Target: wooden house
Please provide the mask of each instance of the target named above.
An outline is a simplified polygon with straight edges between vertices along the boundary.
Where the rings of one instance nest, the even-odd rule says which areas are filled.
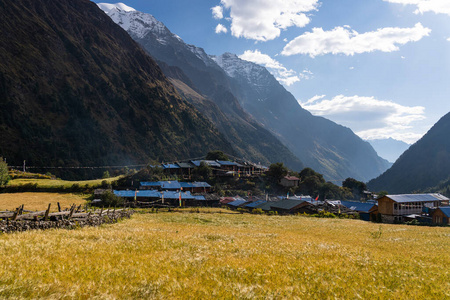
[[[271,210],[278,212],[278,214],[293,214],[297,213],[310,212],[310,208],[314,205],[307,201],[299,200],[286,199],[284,200],[283,200],[271,203],[270,208],[271,206]]]
[[[436,209],[430,214],[432,218],[432,222],[433,224],[442,225],[450,225],[450,206],[445,206],[447,207],[440,207]]]
[[[370,202],[366,202],[344,201],[340,201],[342,205],[351,210],[352,211],[358,212],[359,215],[361,220],[370,221],[377,221],[378,207],[375,203]]]
[[[180,173],[182,177],[186,179],[190,179],[191,177],[192,170],[195,166],[191,163],[187,162],[177,162],[176,164],[178,165],[180,169]]]
[[[280,185],[284,186],[285,187],[295,187],[299,185],[300,179],[294,176],[286,176],[280,179]]]
[[[400,195],[387,195],[378,199],[378,211],[381,215],[383,222],[391,223],[396,222],[403,222],[403,216],[415,214],[421,214],[423,210],[423,207],[437,207],[444,206],[449,204],[449,199],[441,194],[402,194]]]

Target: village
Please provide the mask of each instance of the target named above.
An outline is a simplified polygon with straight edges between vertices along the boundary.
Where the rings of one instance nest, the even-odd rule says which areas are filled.
[[[211,176],[215,178],[232,178],[236,179],[258,178],[268,172],[269,168],[260,164],[223,160],[198,160],[158,165],[168,177],[181,178],[178,180],[141,181],[130,186],[122,186],[118,189],[112,190],[114,195],[124,200],[125,205],[129,205],[134,207],[159,208],[200,207],[223,207],[241,212],[266,214],[289,215],[303,214],[307,215],[354,218],[372,222],[423,225],[450,225],[450,212],[449,199],[441,194],[431,193],[425,194],[377,195],[365,190],[359,199],[353,199],[345,200],[324,198],[320,200],[318,195],[299,195],[287,193],[280,195],[266,193],[255,195],[248,191],[241,191],[241,195],[220,195],[214,187],[205,181],[191,181],[194,169],[204,165],[210,168]],[[285,175],[279,179],[277,183],[284,191],[299,186],[301,179],[295,176]],[[106,189],[95,190],[93,205],[102,206],[101,195]]]

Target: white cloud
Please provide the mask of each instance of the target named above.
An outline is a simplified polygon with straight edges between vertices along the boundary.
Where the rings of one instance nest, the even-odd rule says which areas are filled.
[[[216,7],[212,7],[211,9],[213,17],[213,18],[218,20],[223,19],[223,7],[221,6],[214,6]]]
[[[228,31],[226,27],[221,24],[218,24],[215,29],[215,32],[218,34],[223,33],[227,33]]]
[[[412,143],[422,136],[422,133],[413,132],[411,124],[417,121],[424,120],[425,107],[419,106],[409,107],[385,100],[378,100],[373,97],[349,96],[339,95],[331,99],[325,99],[325,95],[315,96],[300,105],[315,115],[323,116],[338,123],[350,128],[363,139],[381,139],[390,137],[410,143]]]
[[[325,31],[321,28],[313,28],[312,32],[307,32],[288,43],[283,49],[282,54],[288,56],[298,54],[308,54],[313,57],[330,53],[337,54],[353,55],[359,53],[378,51],[386,52],[399,51],[398,45],[403,45],[409,42],[414,42],[418,41],[431,32],[431,29],[424,27],[421,23],[417,23],[413,28],[400,28],[392,27],[382,28],[375,31],[360,34],[357,32],[348,28],[341,27],[337,27],[329,31]]]
[[[446,40],[450,42],[450,38],[446,38],[448,39]]]
[[[437,14],[445,14],[450,15],[450,1],[448,0],[383,0],[386,2],[401,4],[406,5],[416,5],[417,8],[414,13],[418,14],[420,13],[422,14],[426,12],[433,12]]]
[[[285,67],[279,62],[269,56],[269,55],[261,53],[258,49],[254,51],[248,50],[238,57],[241,59],[255,63],[263,66],[267,68],[276,79],[284,85],[289,86],[303,79],[308,79],[312,74],[309,70],[305,70],[300,74],[293,70],[290,70]]]
[[[310,18],[306,13],[316,10],[319,4],[318,0],[221,0],[221,8],[229,10],[231,23],[231,32],[233,36],[260,41],[265,41],[272,40],[280,36],[281,31],[293,26],[298,27],[304,27],[310,22]]]

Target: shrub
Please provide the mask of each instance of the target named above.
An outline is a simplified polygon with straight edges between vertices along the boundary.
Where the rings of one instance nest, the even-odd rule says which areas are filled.
[[[265,212],[260,208],[256,208],[252,210],[252,213],[255,214],[262,214]]]
[[[123,198],[117,196],[111,191],[107,191],[101,195],[100,199],[102,200],[99,204],[100,206],[109,207],[114,207],[123,206],[124,202]]]

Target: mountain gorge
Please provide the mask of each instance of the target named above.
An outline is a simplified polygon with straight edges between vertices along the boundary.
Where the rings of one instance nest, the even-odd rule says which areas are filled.
[[[450,186],[449,178],[450,180],[450,138],[450,112],[444,116],[417,142],[401,155],[391,168],[377,178],[368,182],[368,187],[372,190],[377,191],[384,190],[390,193],[410,193],[416,191],[421,191],[432,190],[442,182],[446,181]]]
[[[266,146],[265,156],[272,158],[281,154],[280,149],[270,152],[269,142],[276,146],[274,138],[284,145],[307,166],[323,173],[328,180],[341,181],[347,177],[351,177],[366,181],[379,175],[389,167],[389,163],[378,156],[372,147],[357,136],[349,129],[323,118],[314,116],[300,106],[296,100],[265,68],[250,62],[241,60],[234,54],[226,53],[218,57],[208,56],[202,48],[184,43],[181,38],[171,32],[151,15],[142,13],[128,7],[119,7],[109,4],[99,4],[100,7],[153,57],[157,60],[165,73],[174,83],[182,94],[214,122],[221,132],[230,138],[230,128],[237,141],[235,148],[243,152],[248,151],[245,145],[252,144],[259,150],[261,142]],[[283,151],[285,159],[277,159],[286,162],[292,169],[292,157]],[[221,112],[216,114],[224,117],[213,116],[214,107],[219,108]],[[249,133],[249,128],[254,131]]]
[[[386,139],[381,139],[367,140],[377,152],[379,156],[384,158],[393,163],[410,147],[410,144],[391,138]]]
[[[28,164],[42,166],[57,166],[104,165],[146,163],[150,160],[167,160],[202,156],[211,149],[220,149],[233,154],[233,149],[224,136],[218,132],[214,125],[189,103],[183,100],[158,66],[123,29],[118,26],[93,3],[87,0],[14,0],[0,1],[0,101],[0,156],[7,157],[9,164],[19,164],[26,159]]]

